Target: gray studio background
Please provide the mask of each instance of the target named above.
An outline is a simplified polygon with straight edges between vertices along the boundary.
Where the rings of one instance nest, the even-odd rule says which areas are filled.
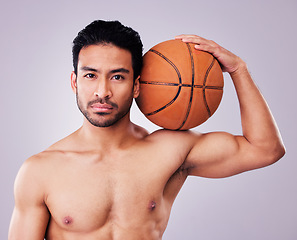
[[[297,192],[296,101],[297,79],[296,75],[297,37],[297,0],[289,0],[261,1],[257,0],[241,1],[233,0],[217,1],[164,1],[160,0],[140,1],[102,1],[98,0],[72,1],[63,0],[55,1],[1,1],[0,11],[0,45],[1,49],[0,60],[0,108],[1,112],[0,127],[1,172],[0,177],[1,196],[0,213],[0,239],[7,239],[7,233],[14,203],[13,196],[13,187],[14,179],[21,164],[30,156],[43,150],[53,143],[79,128],[82,122],[82,117],[76,106],[75,97],[70,88],[70,74],[72,70],[71,43],[78,31],[95,19],[113,20],[117,19],[139,31],[146,51],[154,45],[182,33],[193,33],[212,39],[243,58],[248,64],[251,74],[268,102],[278,124],[288,152],[283,159],[272,166],[224,179],[209,179],[190,177],[186,182],[175,202],[167,230],[164,235],[164,239],[240,240],[297,240]],[[229,77],[225,74],[225,86],[223,99],[219,109],[211,119],[194,130],[203,132],[216,131],[226,131],[239,135],[241,131],[238,105],[234,89]],[[151,132],[158,128],[145,119],[134,104],[132,111],[132,121],[145,127]]]

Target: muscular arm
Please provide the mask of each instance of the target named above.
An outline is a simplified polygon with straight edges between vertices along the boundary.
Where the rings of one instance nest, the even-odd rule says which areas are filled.
[[[246,65],[241,59],[212,41],[201,38],[197,36],[178,36],[184,41],[196,43],[196,48],[200,50],[207,51],[214,55],[219,61],[222,67],[223,71],[229,72],[232,79],[238,96],[241,113],[242,128],[243,136],[236,136],[226,133],[211,133],[200,136],[193,140],[193,146],[184,164],[189,168],[189,174],[193,175],[209,177],[226,177],[249,170],[266,166],[272,164],[283,156],[285,151],[277,126],[265,100],[253,81],[247,69]]]
[[[9,240],[43,240],[44,238],[49,218],[49,214],[46,206],[44,203],[44,183],[41,177],[42,176],[42,172],[37,163],[38,159],[32,158],[27,160],[21,168],[17,176],[15,183],[15,206],[12,217],[10,225],[9,234]]]

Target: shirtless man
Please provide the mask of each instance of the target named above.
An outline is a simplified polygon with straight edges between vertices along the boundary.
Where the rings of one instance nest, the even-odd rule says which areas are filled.
[[[229,72],[236,88],[240,104],[243,136],[236,136],[223,132],[217,132],[202,134],[189,131],[177,131],[159,130],[151,134],[130,121],[129,113],[132,100],[139,95],[139,74],[141,66],[142,44],[137,33],[117,22],[95,21],[80,32],[74,42],[73,50],[74,68],[71,77],[72,88],[77,97],[78,106],[85,118],[82,127],[64,139],[56,143],[43,152],[27,159],[19,171],[15,184],[15,205],[9,233],[9,240],[41,240],[45,238],[49,240],[138,240],[143,239],[160,240],[167,225],[172,205],[187,176],[191,175],[212,178],[220,178],[230,176],[272,164],[282,157],[285,151],[276,125],[265,101],[252,80],[245,63],[238,57],[213,42],[194,35],[182,35],[175,37],[181,41],[196,43],[197,49],[209,52],[217,58],[225,72]]]

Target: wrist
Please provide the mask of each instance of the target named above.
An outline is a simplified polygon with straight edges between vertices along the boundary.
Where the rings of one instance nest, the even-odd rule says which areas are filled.
[[[230,72],[231,77],[236,77],[234,76],[240,75],[244,73],[248,72],[247,64],[240,58],[238,56],[238,61],[237,66],[234,71]]]

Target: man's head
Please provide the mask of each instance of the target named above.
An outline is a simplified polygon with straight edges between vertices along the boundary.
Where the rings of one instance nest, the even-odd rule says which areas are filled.
[[[133,98],[137,97],[139,93],[139,77],[142,64],[142,44],[138,33],[116,21],[112,22],[98,21],[94,21],[79,33],[73,42],[73,62],[74,70],[71,76],[71,85],[73,90],[76,94],[78,107],[85,117],[88,122],[97,127],[108,127],[115,124],[122,119],[130,119],[125,117],[129,113]]]
[[[127,50],[131,53],[132,57],[132,63],[134,74],[134,81],[140,74],[142,63],[142,54],[143,46],[139,34],[131,28],[123,25],[118,21],[110,21],[96,20],[91,23],[78,33],[77,37],[73,41],[73,46],[72,50],[73,58],[73,65],[75,74],[77,74],[77,67],[79,59],[79,54],[82,48],[92,45],[107,44],[112,44],[120,48]]]

